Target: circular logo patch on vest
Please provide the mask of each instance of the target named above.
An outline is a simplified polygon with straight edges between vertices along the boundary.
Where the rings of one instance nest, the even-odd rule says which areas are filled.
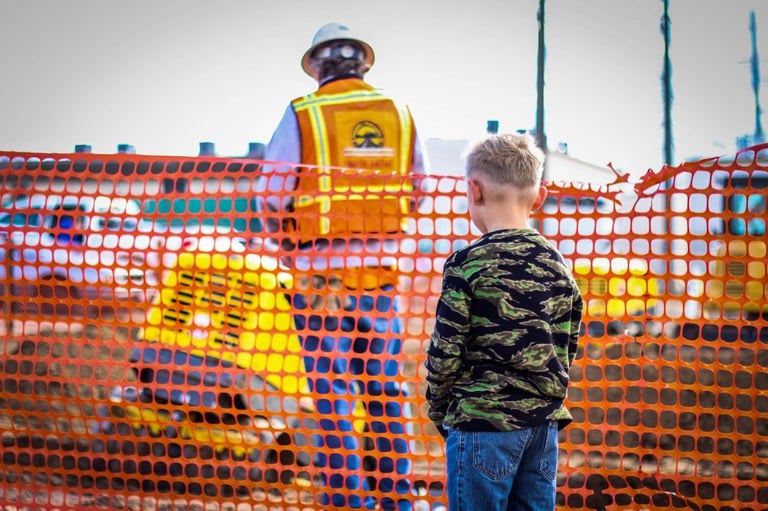
[[[362,121],[353,127],[352,138],[352,142],[355,148],[379,148],[383,146],[384,142],[384,136],[382,130],[375,123],[368,121]]]

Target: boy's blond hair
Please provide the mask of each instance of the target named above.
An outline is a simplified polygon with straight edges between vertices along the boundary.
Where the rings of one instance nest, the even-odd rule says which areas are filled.
[[[466,159],[466,173],[468,178],[472,174],[480,174],[495,184],[511,186],[520,190],[527,190],[538,186],[541,180],[545,156],[542,150],[536,146],[534,139],[529,134],[501,134],[490,136],[473,147]]]

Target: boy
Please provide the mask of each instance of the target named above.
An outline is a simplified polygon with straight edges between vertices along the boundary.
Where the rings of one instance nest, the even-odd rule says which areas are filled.
[[[540,183],[545,158],[529,135],[494,135],[474,146],[466,161],[467,195],[471,219],[483,236],[450,256],[444,265],[443,285],[426,364],[429,417],[445,437],[450,511],[554,510],[558,451],[558,431],[573,420],[564,404],[570,366],[575,358],[583,305],[581,294],[561,254],[529,224],[529,213],[541,206],[548,192]]]

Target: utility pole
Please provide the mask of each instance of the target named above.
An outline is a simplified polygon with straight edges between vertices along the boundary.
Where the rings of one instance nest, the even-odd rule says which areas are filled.
[[[749,60],[755,106],[755,126],[754,133],[736,137],[736,142],[737,150],[741,150],[754,145],[765,143],[765,133],[763,129],[761,118],[763,110],[760,104],[759,93],[761,80],[760,75],[760,67],[757,49],[756,28],[756,20],[754,11],[751,11],[749,28],[751,33],[751,38],[752,52]]]
[[[537,88],[536,136],[536,142],[540,149],[547,155],[548,153],[547,140],[545,132],[544,97],[544,89],[545,49],[545,0],[539,0],[539,6],[537,14],[537,18],[539,27],[538,36]],[[548,158],[545,160],[542,179],[548,179]]]
[[[755,100],[755,127],[753,144],[758,144],[765,141],[765,136],[761,120],[762,109],[760,105],[759,95],[760,81],[760,72],[756,36],[756,23],[755,12],[751,10],[750,17],[750,26],[752,49],[752,53],[750,62],[751,64],[752,86]]]
[[[671,86],[671,63],[669,54],[670,40],[670,20],[668,12],[669,0],[663,0],[664,8],[664,13],[661,22],[661,29],[664,39],[664,57],[662,79],[662,89],[664,108],[664,162],[668,165],[672,165],[673,159],[673,143],[671,113],[671,104],[673,96]]]

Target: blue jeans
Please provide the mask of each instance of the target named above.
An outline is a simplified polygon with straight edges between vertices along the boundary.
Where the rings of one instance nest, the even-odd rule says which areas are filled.
[[[452,430],[446,440],[447,484],[450,511],[551,511],[555,509],[556,482],[558,451],[558,425],[554,422],[516,431],[502,432],[468,432]]]
[[[378,500],[369,493],[377,490],[385,495],[378,504],[382,510],[408,510],[412,508],[406,498],[411,492],[409,477],[411,469],[407,436],[413,432],[407,432],[403,419],[408,415],[396,398],[411,394],[394,379],[399,373],[399,357],[402,347],[403,319],[390,314],[399,312],[398,300],[394,295],[394,286],[385,285],[370,294],[357,294],[352,290],[340,291],[342,308],[334,313],[312,309],[307,294],[295,293],[292,297],[293,317],[302,345],[306,370],[315,373],[309,380],[309,387],[315,393],[321,435],[313,435],[309,442],[316,450],[313,461],[315,466],[337,470],[346,469],[354,472],[346,477],[338,473],[325,477],[328,490],[321,503],[341,508],[374,509]],[[368,396],[365,413],[366,431],[362,434],[354,430],[351,413],[356,396]],[[382,456],[368,456],[363,460],[356,452],[345,455],[341,449],[371,451],[389,454]],[[334,489],[363,489],[361,496],[346,496]],[[351,419],[322,419],[323,414],[349,415]],[[378,481],[369,474],[378,470],[390,476]]]

